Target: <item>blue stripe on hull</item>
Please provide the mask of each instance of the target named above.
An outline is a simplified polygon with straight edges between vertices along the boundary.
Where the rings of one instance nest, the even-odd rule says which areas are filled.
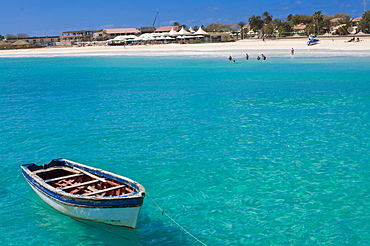
[[[128,179],[124,179],[124,177],[107,172],[63,159],[56,159],[45,165],[26,164],[22,166],[22,173],[30,185],[49,197],[61,203],[73,206],[90,207],[137,207],[142,205],[144,200],[145,192],[144,188],[133,181]],[[73,195],[54,188],[42,181],[42,179],[37,180],[29,173],[36,171],[60,166],[63,166],[72,168],[76,167],[79,169],[110,179],[116,180],[122,183],[128,184],[137,190],[142,191],[137,193],[116,197],[99,197],[79,195]],[[36,178],[39,178],[35,175]]]

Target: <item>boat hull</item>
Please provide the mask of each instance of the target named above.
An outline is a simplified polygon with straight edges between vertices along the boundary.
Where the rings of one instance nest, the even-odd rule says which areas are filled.
[[[28,183],[40,198],[56,210],[66,215],[76,218],[118,226],[121,226],[135,229],[140,211],[145,195],[145,188],[138,183],[128,178],[99,169],[87,166],[64,159],[56,159],[45,165],[26,164],[21,166],[23,175]],[[58,186],[59,182],[73,182],[64,186]],[[78,182],[77,177],[90,178],[86,180],[80,179]],[[75,190],[81,191],[78,195],[72,192]],[[95,186],[92,184],[100,184]]]
[[[127,227],[135,229],[140,211],[141,207],[129,207],[109,208],[87,207],[73,206],[59,202],[41,192],[35,187],[30,183],[29,183],[31,187],[41,199],[56,210],[64,214],[75,218],[113,225]]]

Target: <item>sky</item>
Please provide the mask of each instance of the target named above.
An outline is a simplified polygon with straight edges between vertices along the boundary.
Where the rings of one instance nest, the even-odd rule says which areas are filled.
[[[21,33],[31,36],[59,36],[63,31],[94,30],[113,28],[136,28],[152,26],[157,13],[159,13],[154,27],[170,26],[177,22],[188,27],[206,25],[214,23],[235,24],[242,22],[248,23],[248,18],[254,15],[261,16],[263,12],[268,12],[275,18],[283,20],[290,14],[294,15],[298,14],[311,15],[316,11],[321,11],[325,15],[333,15],[337,13],[348,13],[353,19],[362,16],[364,9],[363,0],[243,0],[188,0],[184,1],[170,0],[56,0],[0,0],[0,35],[12,34],[16,35]],[[370,0],[368,2],[366,10],[370,9]]]

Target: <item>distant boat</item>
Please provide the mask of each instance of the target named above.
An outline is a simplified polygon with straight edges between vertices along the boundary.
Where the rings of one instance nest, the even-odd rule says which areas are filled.
[[[21,166],[23,175],[33,189],[42,200],[61,213],[77,218],[108,224],[132,228],[136,228],[138,216],[145,197],[145,188],[137,182],[125,177],[64,159],[56,159],[47,164],[43,165],[27,164]]]
[[[308,46],[316,44],[320,41],[319,40],[316,35],[310,35],[309,40],[308,39],[307,44]]]

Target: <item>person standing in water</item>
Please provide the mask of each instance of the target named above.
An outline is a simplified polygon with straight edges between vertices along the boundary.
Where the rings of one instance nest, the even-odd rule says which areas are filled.
[[[249,60],[249,56],[250,55],[246,54],[245,59],[248,60]]]
[[[292,47],[291,51],[291,55],[294,55],[294,49]]]
[[[230,55],[228,59],[231,61],[232,61],[232,56]]]
[[[262,55],[262,59],[265,60],[266,60],[266,57],[263,53]]]

